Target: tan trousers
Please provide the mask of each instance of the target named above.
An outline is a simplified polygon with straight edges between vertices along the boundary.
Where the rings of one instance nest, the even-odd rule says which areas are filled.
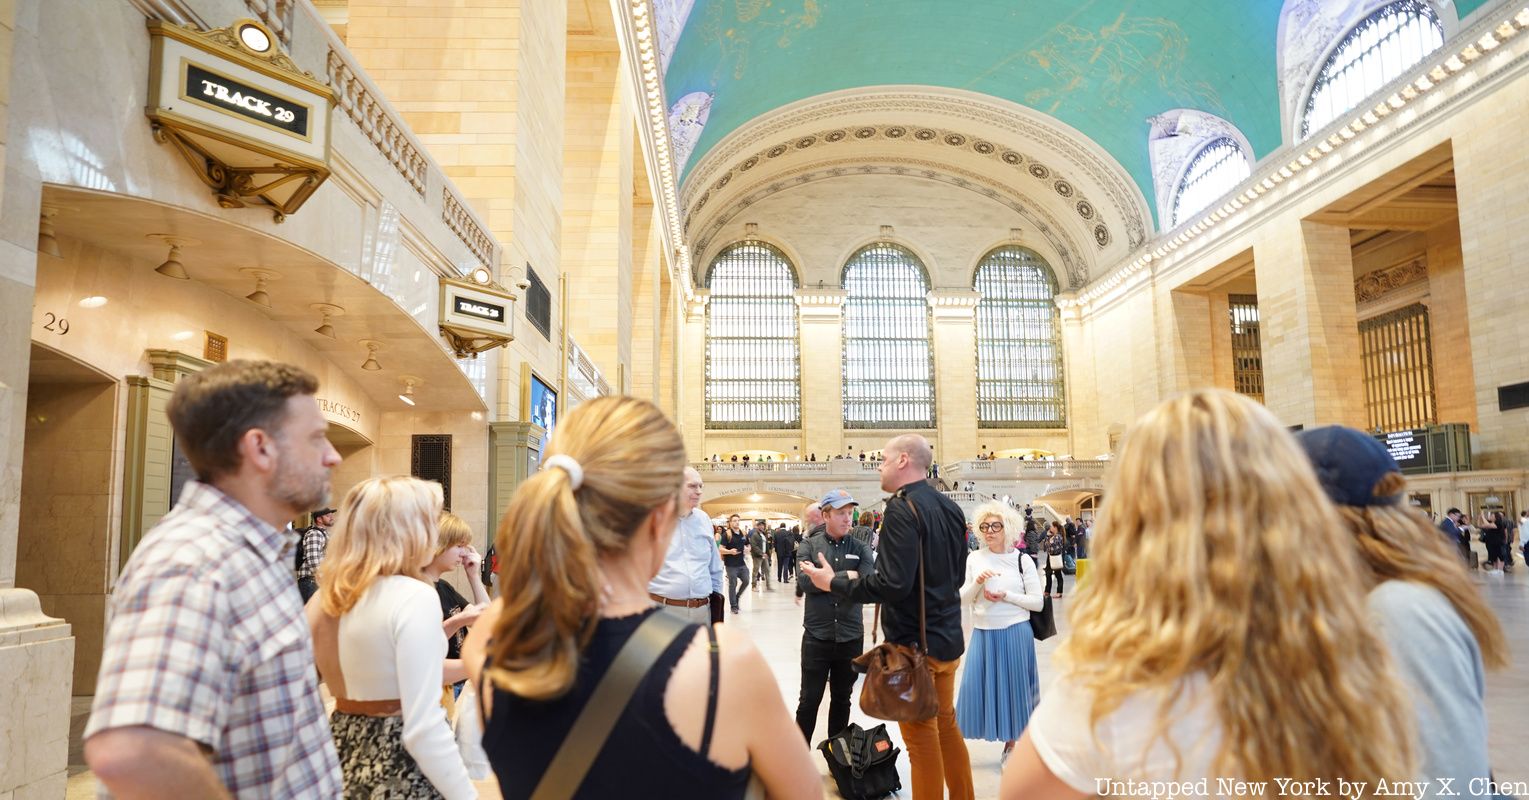
[[[942,800],[948,787],[950,800],[974,800],[973,778],[967,748],[955,718],[955,675],[959,660],[941,661],[930,658],[928,662],[934,681],[939,711],[935,718],[916,722],[900,722],[899,726],[910,760],[912,800]]]

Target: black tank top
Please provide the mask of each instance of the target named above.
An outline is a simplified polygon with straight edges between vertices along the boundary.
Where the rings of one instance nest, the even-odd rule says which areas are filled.
[[[700,625],[690,625],[666,648],[639,684],[579,788],[574,798],[651,797],[689,797],[737,800],[745,796],[751,769],[727,770],[686,746],[675,732],[664,710],[664,694],[673,670]],[[594,690],[624,644],[653,610],[628,617],[601,620],[583,653],[574,686],[567,695],[552,701],[531,701],[494,687],[491,716],[484,731],[483,744],[505,800],[528,799]],[[706,726],[713,725],[716,704],[713,697],[708,701]]]

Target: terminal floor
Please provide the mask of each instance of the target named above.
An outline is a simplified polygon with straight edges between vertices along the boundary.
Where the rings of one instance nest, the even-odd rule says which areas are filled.
[[[1501,619],[1512,645],[1513,661],[1507,670],[1488,674],[1489,747],[1498,780],[1529,781],[1529,762],[1522,756],[1529,739],[1529,574],[1522,564],[1517,572],[1504,576],[1474,575]],[[776,673],[781,695],[793,713],[799,687],[800,609],[793,604],[791,592],[778,586],[772,591],[746,592],[741,615],[728,617],[728,623],[747,628]],[[67,799],[94,797],[95,782],[83,762],[79,738],[88,716],[90,697],[78,697],[74,699]],[[1001,743],[968,741],[978,798],[997,797]],[[1059,637],[1038,644],[1042,691],[1054,675],[1050,661]],[[814,762],[823,774],[829,797],[838,797],[820,756],[814,754]],[[479,784],[485,798],[498,797],[497,785],[490,779]],[[826,722],[827,703],[825,697],[815,738],[821,740]],[[864,716],[856,706],[851,719],[864,726],[878,723]],[[905,787],[909,785],[906,753],[899,759]],[[903,746],[895,724],[887,725],[899,747]],[[1065,613],[1056,617],[1065,633]],[[1059,610],[1065,611],[1068,600],[1060,601]],[[870,609],[866,610],[866,625],[870,626]]]

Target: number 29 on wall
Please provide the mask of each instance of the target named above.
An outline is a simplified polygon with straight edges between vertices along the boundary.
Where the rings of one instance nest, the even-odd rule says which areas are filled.
[[[51,312],[44,312],[43,316],[42,329],[60,336],[67,335],[70,329],[69,321]]]

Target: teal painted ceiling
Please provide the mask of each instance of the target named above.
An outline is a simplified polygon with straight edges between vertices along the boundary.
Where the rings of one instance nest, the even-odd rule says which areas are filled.
[[[1149,117],[1174,108],[1192,108],[1216,114],[1238,125],[1260,158],[1282,144],[1276,81],[1276,38],[1282,0],[696,0],[665,75],[665,89],[671,101],[696,91],[714,94],[709,119],[686,166],[687,174],[712,146],[749,120],[784,105],[830,91],[889,84],[931,85],[984,93],[1048,114],[1088,135],[1124,166],[1147,197],[1153,196],[1147,141]],[[1461,19],[1492,0],[1456,0]]]

